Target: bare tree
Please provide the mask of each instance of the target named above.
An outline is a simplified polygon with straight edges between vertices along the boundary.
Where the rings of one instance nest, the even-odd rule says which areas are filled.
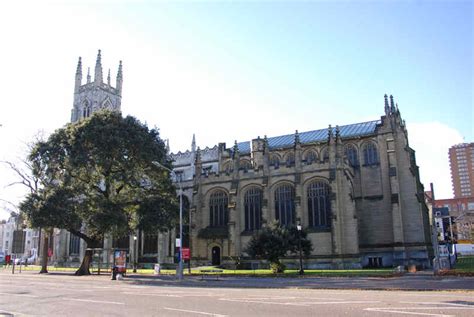
[[[45,185],[41,175],[36,175],[32,172],[34,167],[30,161],[23,159],[19,159],[20,165],[18,165],[10,161],[0,161],[1,164],[3,164],[16,174],[17,180],[7,184],[7,187],[22,185],[32,194],[39,194],[40,187]],[[52,234],[53,228],[39,228],[40,235],[39,240],[41,242],[41,234],[43,237],[42,254],[41,269],[39,273],[48,273],[47,267],[48,257],[49,238]],[[17,206],[13,203],[7,200],[0,198],[0,200],[15,208],[15,214],[20,214]],[[44,138],[39,133],[35,138],[35,142],[36,142]],[[30,152],[34,143],[26,144],[29,153]],[[12,212],[9,208],[5,208],[9,211]],[[38,255],[40,254],[38,249]]]

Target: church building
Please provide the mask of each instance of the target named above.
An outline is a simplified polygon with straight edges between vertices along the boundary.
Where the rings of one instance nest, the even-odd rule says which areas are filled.
[[[337,268],[386,267],[413,264],[428,267],[429,263],[431,244],[428,210],[424,202],[423,187],[420,181],[414,150],[409,147],[406,125],[392,96],[385,95],[383,116],[376,120],[333,127],[272,137],[258,137],[250,141],[236,143],[231,147],[222,142],[212,148],[198,149],[193,138],[191,150],[181,153],[171,154],[178,180],[182,182],[190,209],[190,246],[193,260],[205,264],[231,264],[236,258],[252,267],[261,266],[261,262],[246,255],[245,248],[252,236],[267,222],[276,220],[284,226],[300,225],[307,230],[314,249],[304,265],[309,268]],[[289,256],[284,261],[289,267],[297,265],[297,256]]]
[[[221,265],[231,267],[237,262],[247,268],[266,267],[265,261],[250,258],[245,252],[246,245],[265,223],[276,220],[283,226],[301,225],[307,232],[313,246],[312,254],[304,260],[304,268],[341,268],[386,267],[412,264],[429,268],[432,255],[429,218],[414,152],[409,146],[407,129],[399,109],[392,96],[385,95],[382,116],[371,121],[294,133],[278,136],[265,136],[227,146],[225,142],[200,150],[193,135],[191,150],[169,154],[174,164],[175,182],[183,187],[184,215],[183,246],[190,248],[192,265]],[[110,109],[120,111],[123,75],[120,61],[115,87],[111,87],[110,70],[105,84],[102,79],[101,51],[98,52],[93,82],[88,71],[86,84],[82,85],[82,63],[80,58],[77,67],[71,122],[75,122],[100,109]],[[122,240],[104,239],[104,249],[122,247],[130,249],[131,257],[142,266],[152,263],[174,263],[176,230],[166,233],[149,233],[139,232]],[[79,239],[62,231],[60,240],[68,242],[59,244],[58,261],[71,262],[84,252]],[[289,254],[283,261],[289,267],[298,267],[298,257]]]

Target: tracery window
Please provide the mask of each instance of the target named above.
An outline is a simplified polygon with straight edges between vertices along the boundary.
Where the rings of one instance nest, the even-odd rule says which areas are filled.
[[[375,165],[379,163],[379,159],[376,145],[374,143],[370,142],[365,144],[363,149],[364,161],[364,165]]]
[[[276,188],[275,193],[275,219],[279,221],[281,225],[285,226],[289,226],[295,223],[295,191],[293,186],[289,184],[283,184]]]
[[[244,198],[245,220],[245,231],[257,230],[261,228],[262,204],[263,193],[261,189],[257,187],[251,187],[245,194]]]
[[[123,237],[118,238],[114,238],[112,244],[113,248],[119,248],[128,249],[130,244],[130,238],[128,235]]]
[[[227,162],[227,164],[226,162],[223,168],[224,172],[228,174],[231,173],[232,173],[233,169],[232,164],[231,162]]]
[[[158,235],[155,233],[145,233],[144,237],[143,252],[145,254],[153,254],[158,252]]]
[[[252,169],[252,165],[250,161],[246,160],[241,160],[240,163],[240,168],[246,171],[250,170]]]
[[[329,152],[327,148],[325,148],[322,153],[322,156],[323,162],[328,162],[329,160]]]
[[[210,214],[210,227],[219,227],[226,226],[228,221],[228,199],[227,195],[224,191],[220,190],[211,194],[209,202]]]
[[[330,207],[329,190],[329,186],[327,183],[320,181],[316,181],[309,184],[307,191],[308,213],[309,226],[317,228],[327,228],[331,226],[330,217]]]
[[[318,160],[316,152],[312,151],[308,151],[305,158],[307,164],[309,165],[314,163]]]
[[[69,248],[69,254],[72,255],[78,255],[80,251],[80,239],[78,236],[71,234],[70,233]]]
[[[188,196],[182,195],[182,205],[183,203],[182,215],[183,225],[182,223],[183,229],[183,240],[182,238],[183,247],[189,247],[190,245],[190,225],[189,225],[191,220],[190,217],[190,211],[189,213],[190,207],[189,201],[187,197]],[[176,232],[179,233],[179,223],[176,228]],[[179,237],[179,235],[176,236]]]
[[[285,162],[287,166],[293,166],[295,163],[295,157],[294,153],[288,153],[286,156],[286,160]]]
[[[345,147],[345,154],[349,161],[350,165],[354,167],[359,165],[358,158],[358,154],[357,150],[355,146],[350,144]]]
[[[270,165],[276,167],[274,168],[278,168],[280,163],[280,159],[278,155],[272,155],[270,161]]]

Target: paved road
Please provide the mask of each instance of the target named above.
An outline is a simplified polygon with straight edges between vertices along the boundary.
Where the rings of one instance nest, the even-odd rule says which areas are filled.
[[[183,316],[312,316],[320,315],[339,316],[474,316],[474,291],[385,291],[342,289],[341,290],[296,288],[290,285],[286,288],[243,288],[237,285],[231,286],[228,280],[217,281],[194,279],[181,283],[169,277],[158,278],[130,277],[121,281],[111,281],[108,276],[95,276],[79,277],[63,274],[40,275],[32,272],[12,275],[5,272],[0,272],[0,314],[19,316]],[[300,279],[300,282],[308,283],[313,279]],[[289,279],[271,279],[280,281]],[[449,279],[445,284],[452,284]]]

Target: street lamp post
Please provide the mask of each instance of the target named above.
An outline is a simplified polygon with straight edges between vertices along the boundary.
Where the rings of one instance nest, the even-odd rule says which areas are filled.
[[[136,233],[133,237],[134,243],[134,258],[133,269],[133,273],[136,273],[137,271],[137,256],[138,250],[137,241],[137,237]]]
[[[177,275],[179,280],[183,280],[183,267],[182,250],[182,246],[183,238],[182,240],[183,233],[182,218],[183,210],[183,206],[182,197],[183,193],[181,181],[176,175],[176,174],[173,170],[168,168],[160,163],[156,161],[151,162],[156,166],[164,169],[168,171],[173,175],[176,180],[178,184],[179,190],[180,203],[179,220],[179,258]]]
[[[433,249],[434,253],[433,266],[434,275],[437,275],[439,271],[440,267],[439,254],[438,237],[434,211],[435,205],[435,196],[434,192],[433,183],[430,183],[431,195],[431,202],[432,206],[431,210],[432,214],[432,241]]]
[[[300,265],[299,271],[299,275],[303,275],[304,273],[302,257],[301,237],[301,232],[302,228],[301,224],[297,224],[298,238],[299,256],[299,267]]]

